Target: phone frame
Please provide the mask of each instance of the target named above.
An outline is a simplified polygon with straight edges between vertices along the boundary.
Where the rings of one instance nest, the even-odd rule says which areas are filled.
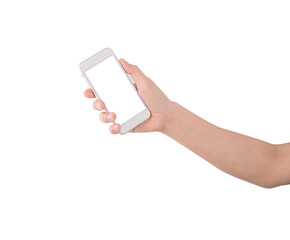
[[[105,48],[82,62],[79,65],[80,70],[88,85],[92,90],[95,94],[96,98],[102,100],[100,96],[93,85],[90,81],[85,72],[94,67],[108,58],[112,56],[114,57],[117,63],[122,70],[127,79],[130,83],[133,89],[137,94],[138,98],[139,97],[143,104],[145,109],[131,118],[124,122],[125,123],[120,124],[121,126],[120,134],[124,134],[135,128],[137,126],[149,118],[150,118],[151,114],[150,111],[146,105],[141,98],[131,79],[132,79],[130,75],[126,73],[112,49],[108,48]],[[109,111],[106,105],[105,107],[105,111],[109,113]],[[117,123],[114,120],[113,123]]]

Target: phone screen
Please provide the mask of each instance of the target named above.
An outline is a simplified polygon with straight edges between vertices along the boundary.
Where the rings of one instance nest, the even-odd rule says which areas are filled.
[[[123,71],[118,64],[118,63],[114,56],[110,56],[105,60],[87,71],[85,73],[87,77],[103,102],[104,102],[108,111],[116,113],[116,123],[122,124],[142,111],[146,108],[144,104],[140,98],[135,90],[133,85],[129,81],[127,77]]]

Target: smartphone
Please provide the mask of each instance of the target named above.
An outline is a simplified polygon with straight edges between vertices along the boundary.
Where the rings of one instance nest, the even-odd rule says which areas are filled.
[[[130,75],[126,73],[113,51],[109,48],[105,48],[99,52],[80,63],[80,71],[97,98],[101,100],[105,103],[105,112],[116,112],[116,118],[114,123],[118,122],[121,126],[120,134],[124,134],[137,126],[149,118],[151,114],[148,108],[142,100],[137,91]]]

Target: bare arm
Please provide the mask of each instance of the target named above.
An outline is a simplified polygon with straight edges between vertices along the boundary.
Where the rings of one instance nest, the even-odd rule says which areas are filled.
[[[121,59],[120,61],[126,72],[130,74],[136,83],[136,87],[141,97],[151,111],[151,117],[147,120],[135,128],[132,132],[145,132],[158,131],[172,138],[223,171],[236,177],[263,187],[269,188],[290,183],[290,143],[278,145],[269,144],[260,140],[220,128],[208,122],[176,103],[169,100],[165,94],[156,86],[154,82],[150,79],[136,66],[132,65]],[[106,123],[110,123],[116,119],[116,113],[100,113],[100,120]],[[104,110],[105,103],[99,100],[95,100],[93,106],[95,109],[100,111]],[[114,124],[110,126],[110,133],[117,134],[120,130],[120,124]],[[85,97],[96,98],[90,88],[84,92]]]
[[[166,126],[162,132],[200,156],[221,170],[239,178],[263,187],[268,188],[290,183],[290,144],[274,145],[267,143],[257,139],[240,134],[217,127],[194,114],[176,103],[172,103],[170,118]]]

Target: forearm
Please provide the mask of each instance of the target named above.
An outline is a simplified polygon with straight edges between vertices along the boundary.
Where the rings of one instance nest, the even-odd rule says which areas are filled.
[[[223,129],[213,125],[184,108],[176,103],[172,103],[168,120],[162,132],[186,147],[221,170],[241,179],[245,180],[264,187],[272,187],[278,185],[278,179],[275,179],[275,173],[278,168],[275,158],[277,146],[243,135]]]

